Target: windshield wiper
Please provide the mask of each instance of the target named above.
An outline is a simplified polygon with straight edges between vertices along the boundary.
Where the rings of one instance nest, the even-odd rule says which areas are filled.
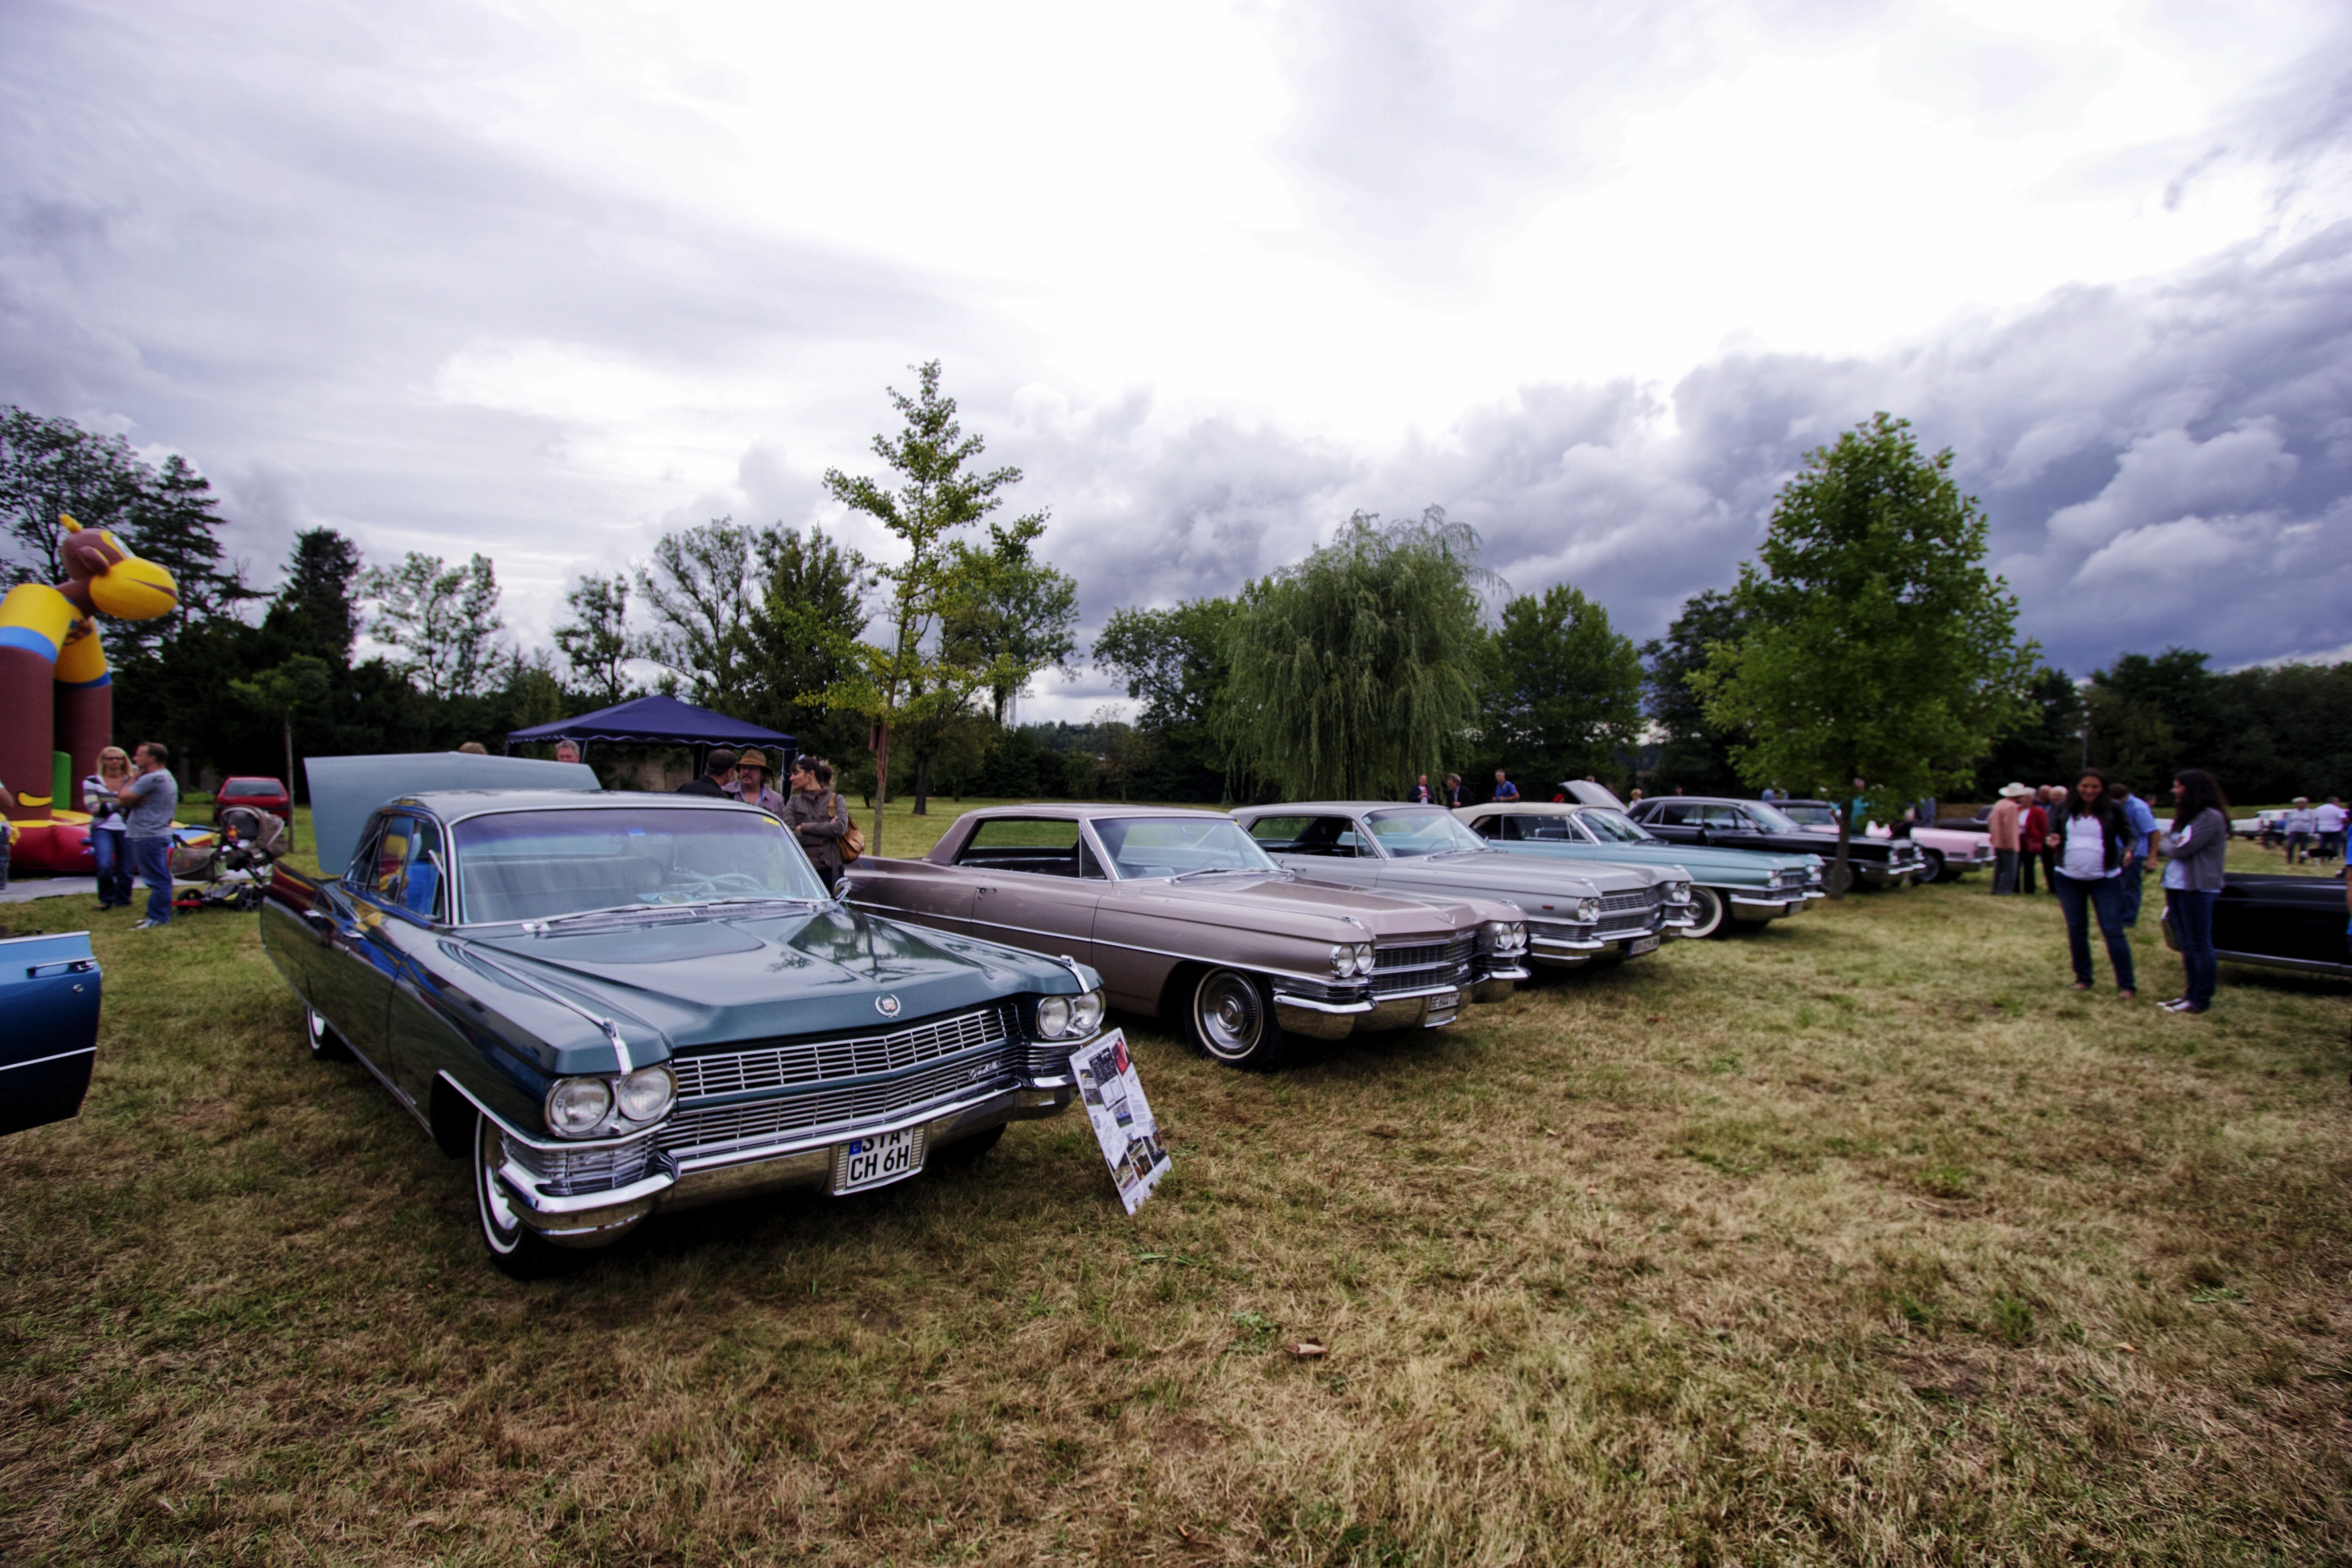
[[[1193,877],[1216,874],[1265,874],[1270,870],[1278,870],[1280,868],[1257,868],[1209,867],[1195,868],[1176,874],[1171,878],[1171,881],[1179,881]]]

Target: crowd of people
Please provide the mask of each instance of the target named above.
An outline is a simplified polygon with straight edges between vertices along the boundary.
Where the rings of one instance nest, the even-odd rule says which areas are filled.
[[[770,810],[791,829],[825,887],[830,889],[843,878],[845,845],[857,842],[842,796],[834,790],[835,770],[825,759],[795,754],[787,779],[788,794],[780,794],[767,783],[773,771],[766,753],[756,749],[714,748],[706,757],[703,773],[678,787],[677,794],[735,799]],[[578,761],[576,749],[569,760],[559,747],[558,759]]]

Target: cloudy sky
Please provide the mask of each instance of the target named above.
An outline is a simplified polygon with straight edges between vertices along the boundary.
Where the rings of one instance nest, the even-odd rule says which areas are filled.
[[[1908,4],[927,5],[511,4],[0,4],[0,397],[185,454],[213,478],[265,583],[297,527],[335,525],[381,560],[412,549],[496,558],[517,633],[542,641],[568,581],[641,557],[662,530],[717,516],[863,531],[823,500],[819,473],[860,465],[911,362],[936,356],[991,456],[1027,470],[1015,503],[1051,510],[1048,555],[1078,579],[1089,629],[1113,608],[1221,591],[1299,555],[1355,509],[1467,519],[1515,590],[1573,580],[1638,637],[1656,634],[1690,593],[1729,584],[1801,453],[1879,408],[1908,416],[1983,501],[2029,632],[2078,674],[2126,649],[2193,645],[2226,663],[2352,653],[2352,8],[2328,4]],[[1048,679],[1029,712],[1082,718],[1108,688]]]

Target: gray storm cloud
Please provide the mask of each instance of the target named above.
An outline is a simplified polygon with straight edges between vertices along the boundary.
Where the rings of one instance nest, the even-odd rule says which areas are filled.
[[[419,10],[398,26],[359,9],[236,13],[22,5],[0,12],[0,396],[192,456],[223,490],[236,552],[268,570],[297,527],[331,522],[380,558],[411,548],[497,555],[519,628],[542,637],[567,579],[643,553],[660,529],[719,514],[795,524],[831,516],[816,477],[830,462],[856,467],[908,360],[940,353],[971,426],[1030,475],[1015,505],[1052,509],[1049,553],[1079,579],[1089,629],[1114,607],[1223,592],[1298,556],[1357,508],[1400,516],[1435,503],[1481,531],[1489,565],[1522,593],[1573,579],[1638,637],[1657,633],[1689,594],[1730,583],[1803,452],[1881,408],[1910,417],[1989,509],[1994,555],[2052,659],[2079,673],[2126,649],[2195,645],[2230,664],[2343,649],[2352,635],[2352,225],[2234,250],[2128,286],[2065,288],[1999,316],[1962,315],[1872,356],[1721,353],[1668,384],[1536,378],[1386,441],[1322,434],[1306,414],[1175,406],[1139,364],[1117,395],[1061,392],[1020,321],[961,298],[945,278],[588,184],[428,112],[403,84],[429,78],[442,54],[530,47],[468,8]],[[1506,70],[1496,37],[1438,37],[1420,13],[1292,12],[1281,46],[1300,92],[1286,143],[1309,208],[1330,215],[1332,244],[1394,245],[1381,263],[1407,292],[1452,288],[1471,269],[1458,236],[1503,220],[1533,169],[1572,183],[1611,155],[1585,121],[1513,114],[1643,73],[1681,81],[1713,58],[1660,13],[1633,19],[1580,57],[1526,47]],[[604,450],[593,420],[464,389],[542,359],[557,393],[593,405],[607,361],[680,388],[665,428],[716,455],[693,472]],[[2297,180],[2342,141],[2343,61],[2310,60],[2231,135]],[[766,406],[728,392],[782,368],[827,390]],[[1806,25],[1850,35],[1876,14],[1820,12]],[[2183,148],[2168,178],[2193,181],[2208,149]]]

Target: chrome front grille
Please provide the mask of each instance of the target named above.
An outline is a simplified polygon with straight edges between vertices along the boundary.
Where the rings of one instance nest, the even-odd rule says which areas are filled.
[[[1654,885],[1647,889],[1633,892],[1607,895],[1601,900],[1601,916],[1593,934],[1601,941],[1650,933],[1658,928],[1664,905],[1663,885]]]
[[[589,1149],[539,1149],[509,1138],[503,1141],[509,1161],[530,1174],[535,1184],[549,1195],[566,1196],[613,1190],[643,1180],[656,1157],[656,1139],[650,1135],[620,1145]]]
[[[1656,907],[1663,902],[1663,890],[1655,885],[1648,889],[1632,892],[1606,895],[1600,900],[1602,916],[1637,910],[1646,910]]]
[[[987,1046],[1000,1046],[1019,1037],[1018,1020],[1012,1004],[997,1004],[965,1014],[888,1032],[822,1040],[770,1045],[676,1058],[672,1062],[681,1100],[816,1084],[902,1069]]]
[[[761,1100],[719,1105],[683,1106],[658,1131],[659,1145],[666,1151],[689,1156],[811,1135],[831,1129],[890,1119],[1011,1080],[1016,1076],[1025,1053],[1020,1046],[1006,1045],[875,1081],[810,1087]]]
[[[1476,940],[1475,934],[1462,934],[1444,942],[1376,948],[1371,986],[1375,995],[1468,982]]]

